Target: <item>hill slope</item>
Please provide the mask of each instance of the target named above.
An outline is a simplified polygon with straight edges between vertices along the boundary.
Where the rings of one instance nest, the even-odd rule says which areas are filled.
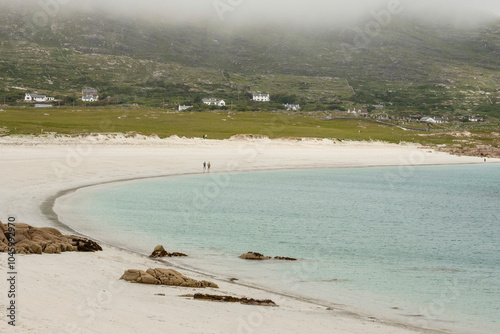
[[[102,15],[58,15],[45,26],[35,29],[26,28],[28,15],[3,10],[0,22],[0,91],[0,97],[12,102],[23,94],[23,89],[76,98],[84,85],[98,88],[102,97],[111,96],[110,102],[162,104],[164,99],[172,103],[190,102],[198,96],[217,96],[233,101],[246,101],[247,93],[257,91],[294,95],[297,102],[318,107],[385,103],[395,110],[424,111],[486,111],[500,114],[500,22],[466,30],[443,25],[433,26],[402,18],[395,19],[372,38],[362,33],[363,23],[342,29],[302,29],[271,26],[239,28],[234,30],[206,25],[181,25],[132,19],[124,20]]]

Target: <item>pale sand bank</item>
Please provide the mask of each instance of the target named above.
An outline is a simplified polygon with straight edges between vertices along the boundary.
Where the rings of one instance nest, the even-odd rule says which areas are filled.
[[[144,269],[161,266],[156,262],[134,253],[104,245],[104,251],[94,254],[66,253],[58,255],[18,256],[18,307],[16,328],[7,325],[5,316],[0,317],[0,333],[134,333],[146,330],[151,333],[169,332],[174,333],[412,333],[421,331],[368,319],[369,314],[361,317],[347,315],[340,309],[328,312],[325,307],[264,291],[229,283],[222,278],[206,277],[190,272],[182,272],[191,278],[212,280],[220,286],[219,290],[206,289],[200,292],[232,295],[274,300],[281,307],[271,308],[190,300],[176,296],[188,293],[194,293],[194,289],[137,285],[117,280],[128,269]],[[46,200],[63,190],[119,180],[172,175],[202,173],[202,161],[212,161],[212,172],[232,172],[283,169],[429,165],[483,163],[480,158],[454,156],[429,150],[421,150],[415,145],[397,145],[378,143],[334,143],[328,140],[286,141],[282,140],[230,140],[218,141],[172,138],[164,140],[139,137],[131,138],[100,136],[83,138],[58,138],[0,137],[0,218],[4,223],[9,215],[15,215],[19,221],[36,226],[59,226],[43,214],[41,207]],[[7,284],[3,277],[0,281],[0,307],[5,308]],[[1,254],[0,272],[6,272],[6,254]],[[405,171],[412,167],[402,167],[400,177],[405,177]],[[155,296],[162,292],[167,296]],[[500,161],[491,159],[488,163]]]

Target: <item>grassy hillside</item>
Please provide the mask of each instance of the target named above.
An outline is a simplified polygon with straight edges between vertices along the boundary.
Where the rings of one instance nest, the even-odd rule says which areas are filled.
[[[25,29],[26,16],[5,9],[0,15],[0,104],[3,99],[12,104],[29,90],[54,95],[71,104],[85,85],[99,89],[103,103],[136,103],[158,107],[165,102],[173,107],[177,103],[190,103],[198,97],[216,96],[238,104],[238,109],[251,109],[257,107],[248,103],[248,93],[259,91],[292,96],[295,101],[314,110],[385,103],[394,112],[481,112],[500,117],[500,22],[468,30],[444,26],[432,26],[400,18],[395,19],[376,36],[356,46],[356,28],[363,27],[362,23],[342,29],[317,29],[305,30],[268,26],[232,30],[207,26],[182,25],[136,20],[118,20],[103,16],[73,15],[58,15],[47,25],[35,30]]]

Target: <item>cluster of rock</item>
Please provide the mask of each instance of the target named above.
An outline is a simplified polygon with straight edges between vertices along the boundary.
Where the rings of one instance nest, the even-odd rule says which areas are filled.
[[[500,158],[500,147],[497,147],[489,145],[477,145],[469,147],[468,146],[462,147],[441,147],[436,149],[450,154],[461,156],[474,156],[483,158]]]
[[[182,253],[176,252],[172,253],[168,253],[161,244],[155,247],[155,248],[151,255],[148,257],[153,258],[172,257],[186,257],[187,255]]]
[[[9,240],[14,243],[15,253],[22,254],[40,254],[44,253],[51,254],[71,251],[88,252],[102,251],[102,247],[92,240],[80,237],[64,235],[58,230],[54,228],[46,227],[37,228],[23,223],[12,224],[11,232],[2,224],[4,232],[0,234],[0,252],[8,252]]]
[[[197,293],[193,295],[193,299],[204,300],[215,301],[219,302],[238,303],[249,305],[266,306],[277,306],[277,304],[271,300],[259,300],[251,298],[241,298],[230,296],[223,296]]]
[[[297,259],[295,258],[285,257],[281,257],[277,256],[273,258],[276,260],[289,261],[297,261]]]
[[[161,285],[186,287],[201,288],[218,288],[217,284],[207,281],[198,281],[187,277],[172,269],[167,269],[159,268],[153,269],[151,268],[146,271],[132,269],[128,270],[122,275],[121,279],[134,283]]]
[[[241,260],[242,259],[249,260],[267,260],[272,259],[272,257],[266,256],[260,253],[254,252],[250,252],[240,255]],[[295,261],[297,260],[296,258],[284,257],[277,256],[273,258],[276,260],[291,261]]]

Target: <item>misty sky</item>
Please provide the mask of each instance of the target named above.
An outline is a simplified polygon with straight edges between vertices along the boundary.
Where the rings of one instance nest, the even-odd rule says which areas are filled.
[[[250,20],[258,18],[277,19],[282,18],[300,20],[310,20],[347,17],[352,18],[364,16],[372,10],[380,10],[388,7],[390,3],[399,3],[403,11],[418,11],[423,14],[441,14],[446,15],[452,12],[458,12],[462,15],[470,12],[470,10],[488,12],[500,16],[500,1],[496,0],[369,0],[240,0],[103,0],[98,2],[98,7],[104,6],[120,11],[136,11],[141,9],[157,13],[162,13],[166,16],[173,15],[187,17],[219,16],[222,12],[222,17],[226,19],[237,18],[245,20]],[[78,2],[80,6],[82,1],[74,0],[51,0],[62,2]],[[85,1],[92,2],[97,0]]]
[[[0,0],[2,4],[26,5],[32,3],[36,9],[44,7],[53,12],[65,11],[71,8],[80,11],[84,8],[94,11],[104,11],[127,16],[142,16],[146,15],[159,17],[165,20],[195,22],[207,19],[214,22],[237,24],[266,22],[325,23],[339,23],[343,24],[347,21],[352,21],[373,16],[373,11],[379,12],[392,6],[398,9],[398,15],[415,15],[435,21],[445,18],[453,17],[457,21],[469,21],[478,20],[480,12],[500,17],[500,0],[343,0],[192,0],[40,0]]]

